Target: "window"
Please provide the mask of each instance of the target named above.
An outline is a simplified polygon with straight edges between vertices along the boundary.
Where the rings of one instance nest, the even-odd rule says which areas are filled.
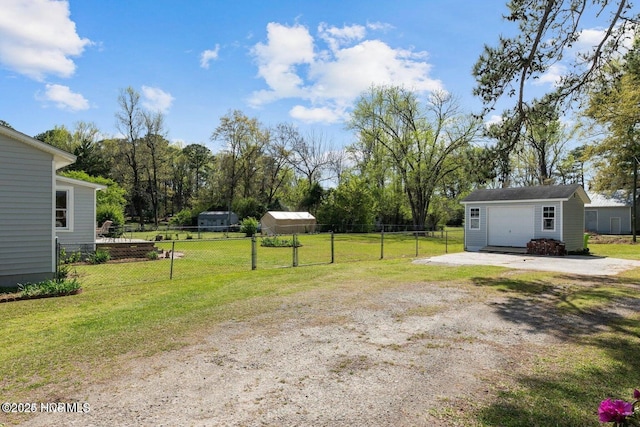
[[[542,215],[543,224],[542,229],[546,231],[555,231],[555,206],[543,206],[543,217]]]
[[[58,187],[56,191],[55,204],[56,202],[55,213],[55,226],[58,231],[62,230],[73,231],[73,193],[72,188],[64,188]]]
[[[469,229],[474,230],[479,230],[480,228],[480,208],[470,208],[469,221]]]
[[[67,224],[68,224],[68,191],[56,191],[56,228],[68,228]]]

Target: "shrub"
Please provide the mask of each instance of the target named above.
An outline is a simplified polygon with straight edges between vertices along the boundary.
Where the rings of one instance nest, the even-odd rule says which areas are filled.
[[[183,209],[171,217],[169,221],[169,225],[182,226],[189,226],[193,225],[193,215],[191,210],[187,209]]]
[[[80,283],[75,279],[70,280],[62,280],[60,281],[52,280],[35,283],[19,284],[18,289],[21,297],[30,297],[56,295],[67,295],[81,288]]]
[[[258,227],[258,222],[255,218],[251,217],[249,217],[242,220],[240,230],[241,232],[245,233],[246,236],[249,237],[253,236],[257,231]]]
[[[91,264],[99,264],[106,263],[110,258],[110,253],[107,251],[102,249],[98,249],[93,253],[91,253],[88,257],[87,261]]]
[[[277,236],[267,237],[262,238],[261,242],[261,246],[266,247],[293,247],[293,239],[289,239],[281,238]]]
[[[81,251],[76,251],[72,252],[69,254],[67,254],[66,250],[63,246],[60,250],[59,255],[59,261],[65,264],[70,264],[75,263],[81,261],[82,257],[82,255]]]
[[[151,251],[146,254],[146,258],[150,260],[157,260],[159,259],[159,255],[157,251]]]
[[[71,265],[67,264],[59,264],[58,267],[55,277],[55,280],[60,281],[61,281],[67,278],[71,270]]]

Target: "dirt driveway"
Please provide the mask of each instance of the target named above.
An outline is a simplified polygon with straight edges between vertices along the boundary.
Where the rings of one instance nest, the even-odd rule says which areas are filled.
[[[417,260],[414,262],[421,264],[474,265],[491,265],[517,269],[538,270],[592,276],[611,276],[627,270],[640,267],[640,261],[602,257],[586,256],[574,256],[554,257],[489,253],[471,252],[461,252]]]
[[[480,286],[461,286],[420,282],[377,289],[354,288],[310,291],[281,298],[279,308],[257,317],[218,325],[199,344],[150,357],[130,357],[122,362],[122,375],[102,383],[87,383],[80,393],[61,399],[90,403],[90,412],[82,414],[40,414],[24,424],[30,426],[374,426],[457,426],[451,419],[474,408],[469,403],[492,398],[500,387],[508,387],[522,373],[527,372],[532,359],[564,342],[567,334],[606,328],[607,312],[593,319],[557,318],[554,310],[546,310],[544,301],[554,298],[553,288],[546,294],[524,299],[487,291]],[[635,310],[639,308],[619,305],[617,310]]]

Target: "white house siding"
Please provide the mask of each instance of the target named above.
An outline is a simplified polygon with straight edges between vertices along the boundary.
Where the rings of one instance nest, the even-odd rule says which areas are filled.
[[[596,228],[588,227],[585,222],[585,228],[592,228],[587,231],[593,231],[602,234],[612,234],[611,225],[611,218],[620,218],[621,234],[632,234],[631,225],[631,208],[627,207],[595,207],[593,208],[585,208],[585,211],[593,211],[597,212],[597,221]]]
[[[93,244],[95,240],[96,218],[95,205],[95,188],[73,182],[69,180],[62,181],[59,177],[57,180],[57,187],[64,189],[70,188],[73,193],[73,225],[70,231],[64,230],[56,230],[56,234],[58,242],[68,247],[68,245],[78,245]]]
[[[578,251],[583,249],[584,243],[584,205],[580,199],[580,198],[575,195],[563,203],[563,235],[561,240],[564,241],[565,245],[567,251]]]
[[[11,286],[17,283],[43,280],[52,277],[55,270],[52,239],[53,235],[53,188],[54,164],[52,155],[4,136],[0,134],[0,202],[0,236],[2,240],[0,247],[0,286]]]
[[[465,218],[467,218],[465,225],[465,250],[470,251],[478,251],[487,245],[487,210],[485,206],[470,204],[465,205]],[[469,228],[470,208],[480,208],[480,230],[473,230]]]

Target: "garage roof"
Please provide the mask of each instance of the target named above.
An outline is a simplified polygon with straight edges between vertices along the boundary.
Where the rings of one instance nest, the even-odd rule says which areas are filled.
[[[572,184],[570,185],[541,186],[491,189],[482,189],[476,190],[462,200],[461,203],[480,202],[496,202],[519,201],[550,200],[567,200],[577,192],[578,196],[587,204],[591,201],[580,184]]]

